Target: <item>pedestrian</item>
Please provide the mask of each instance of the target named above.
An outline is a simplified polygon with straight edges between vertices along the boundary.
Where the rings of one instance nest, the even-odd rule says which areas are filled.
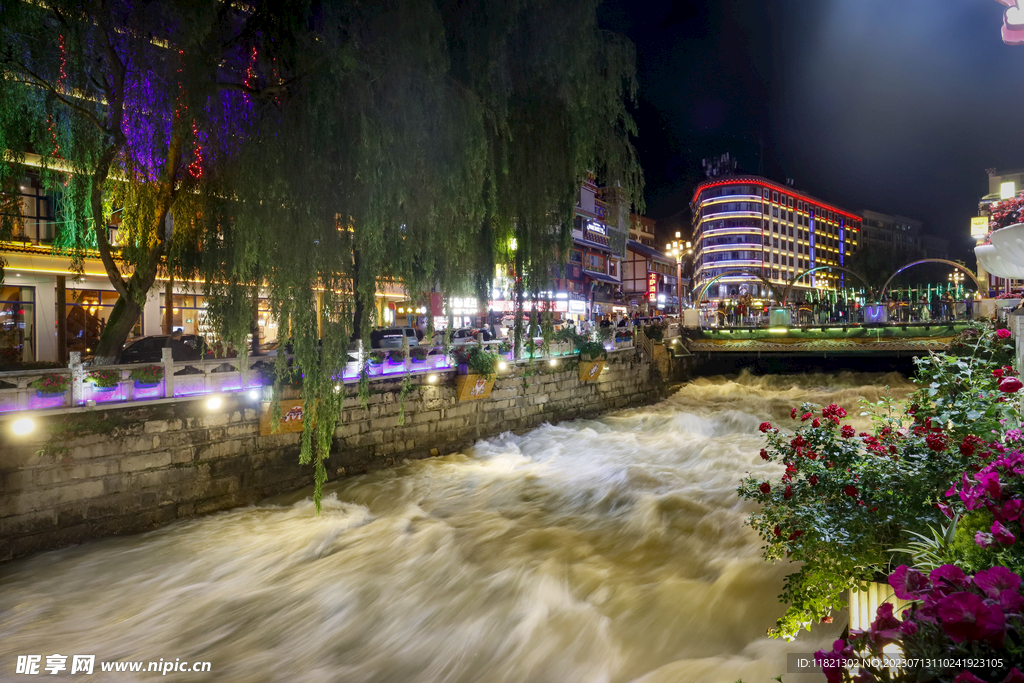
[[[965,303],[965,315],[967,320],[973,320],[974,305],[974,301],[973,297],[969,296],[965,296],[964,305]]]

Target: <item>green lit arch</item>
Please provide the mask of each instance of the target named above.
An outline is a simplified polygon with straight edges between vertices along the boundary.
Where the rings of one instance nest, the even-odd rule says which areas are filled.
[[[870,291],[871,288],[866,279],[853,270],[841,266],[829,265],[815,267],[807,270],[797,275],[790,280],[783,291],[782,299],[780,303],[784,303],[788,301],[788,297],[794,285],[802,278],[817,271],[824,270],[838,270],[851,275],[863,283],[866,289]]]
[[[694,301],[697,305],[701,302],[706,294],[708,289],[714,284],[724,277],[738,274],[751,275],[755,278],[763,281],[761,275],[757,273],[753,273],[748,269],[728,269],[711,280],[701,288],[700,292]]]
[[[974,281],[978,291],[982,292],[984,291],[979,280],[973,272],[963,265],[949,260],[943,259],[929,258],[915,261],[907,264],[901,267],[886,281],[881,290],[879,295],[880,299],[885,297],[888,288],[891,281],[904,271],[912,267],[925,263],[942,263],[953,267],[963,272]]]

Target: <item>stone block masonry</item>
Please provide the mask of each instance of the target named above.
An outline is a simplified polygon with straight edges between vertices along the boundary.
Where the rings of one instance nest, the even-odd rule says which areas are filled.
[[[202,399],[147,406],[112,407],[37,419],[37,430],[29,437],[13,437],[8,422],[0,424],[0,562],[100,537],[145,531],[180,519],[258,502],[266,497],[312,485],[313,470],[298,463],[299,434],[259,435],[259,405],[239,394],[226,397],[221,408],[211,413]],[[457,403],[454,374],[444,374],[435,386],[418,374],[405,402],[404,423],[400,425],[399,380],[372,382],[370,399],[364,408],[350,384],[327,467],[331,479],[378,470],[407,458],[420,458],[456,452],[481,439],[508,431],[523,432],[547,422],[594,416],[610,410],[657,401],[665,394],[666,384],[657,366],[641,361],[631,350],[611,354],[597,382],[579,382],[574,358],[552,368],[545,362],[516,368],[515,375],[499,377],[489,398]]]

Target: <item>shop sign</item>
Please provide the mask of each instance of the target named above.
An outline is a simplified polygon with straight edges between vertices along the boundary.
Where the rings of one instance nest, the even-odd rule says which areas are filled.
[[[972,217],[971,222],[971,236],[977,238],[987,236],[989,229],[989,221],[988,217],[982,216],[980,217]]]
[[[654,302],[657,298],[658,274],[653,272],[648,272],[647,288],[648,300]]]
[[[543,311],[550,310],[550,311],[563,313],[571,310],[571,304],[576,302],[572,302],[565,300],[556,300],[554,301],[543,301],[537,302],[537,309]],[[516,306],[514,300],[498,300],[489,302],[490,310],[496,312],[515,312]],[[524,301],[523,306],[523,311],[532,311],[535,307],[533,301]]]
[[[586,310],[586,303],[582,301],[574,300],[568,301],[568,312],[575,314],[585,314]]]

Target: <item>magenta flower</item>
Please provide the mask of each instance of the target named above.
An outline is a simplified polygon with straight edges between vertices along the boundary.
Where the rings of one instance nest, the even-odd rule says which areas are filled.
[[[937,613],[944,633],[957,643],[967,641],[988,640],[1001,644],[1005,629],[1005,619],[1002,611],[996,606],[986,605],[978,596],[965,592],[959,592],[945,597],[937,604]]]
[[[954,565],[946,564],[935,569],[930,572],[929,577],[934,588],[933,592],[938,592],[945,595],[952,591],[948,589],[963,590],[968,589],[971,583],[962,570]]]
[[[1024,500],[1016,499],[1006,502],[1002,507],[992,510],[995,517],[1000,521],[1014,521],[1020,518],[1022,511],[1024,511]]]
[[[871,638],[876,642],[892,640],[898,639],[901,633],[900,629],[902,622],[894,616],[892,603],[883,603],[877,608],[876,615],[876,620],[871,624],[869,633]]]
[[[979,531],[974,535],[974,540],[977,545],[985,549],[987,549],[995,545],[995,540],[992,534]]]
[[[904,600],[917,600],[921,599],[930,586],[929,579],[921,572],[906,565],[901,565],[890,575],[888,581],[897,597]]]
[[[978,483],[979,487],[994,500],[998,500],[1001,496],[1001,489],[1000,478],[998,472],[992,471],[983,471],[975,474],[974,478]]]
[[[828,652],[821,650],[815,653],[815,661],[817,665],[821,667],[828,683],[841,683],[843,668],[838,665],[838,662],[843,660],[849,653],[849,649],[846,643],[842,638],[834,641],[832,650]]]
[[[985,683],[983,680],[978,678],[973,674],[969,671],[963,670],[957,677],[954,681],[954,683]]]
[[[1024,683],[1024,674],[1017,667],[1013,667],[1006,677],[1003,679],[1002,683]]]
[[[1008,329],[1000,329],[996,331],[997,337],[1001,339],[1007,339],[1011,337],[1011,333]]]
[[[973,578],[974,584],[987,596],[995,598],[1004,590],[1011,590],[1016,591],[1020,586],[1022,581],[1020,576],[1003,566],[995,566],[989,569],[979,571]]]
[[[1004,545],[1011,545],[1015,542],[1016,538],[1003,524],[998,521],[994,521],[992,524],[990,529],[995,540]]]
[[[1000,381],[998,388],[1000,391],[1008,394],[1013,394],[1020,390],[1024,385],[1017,377],[1006,377]]]

